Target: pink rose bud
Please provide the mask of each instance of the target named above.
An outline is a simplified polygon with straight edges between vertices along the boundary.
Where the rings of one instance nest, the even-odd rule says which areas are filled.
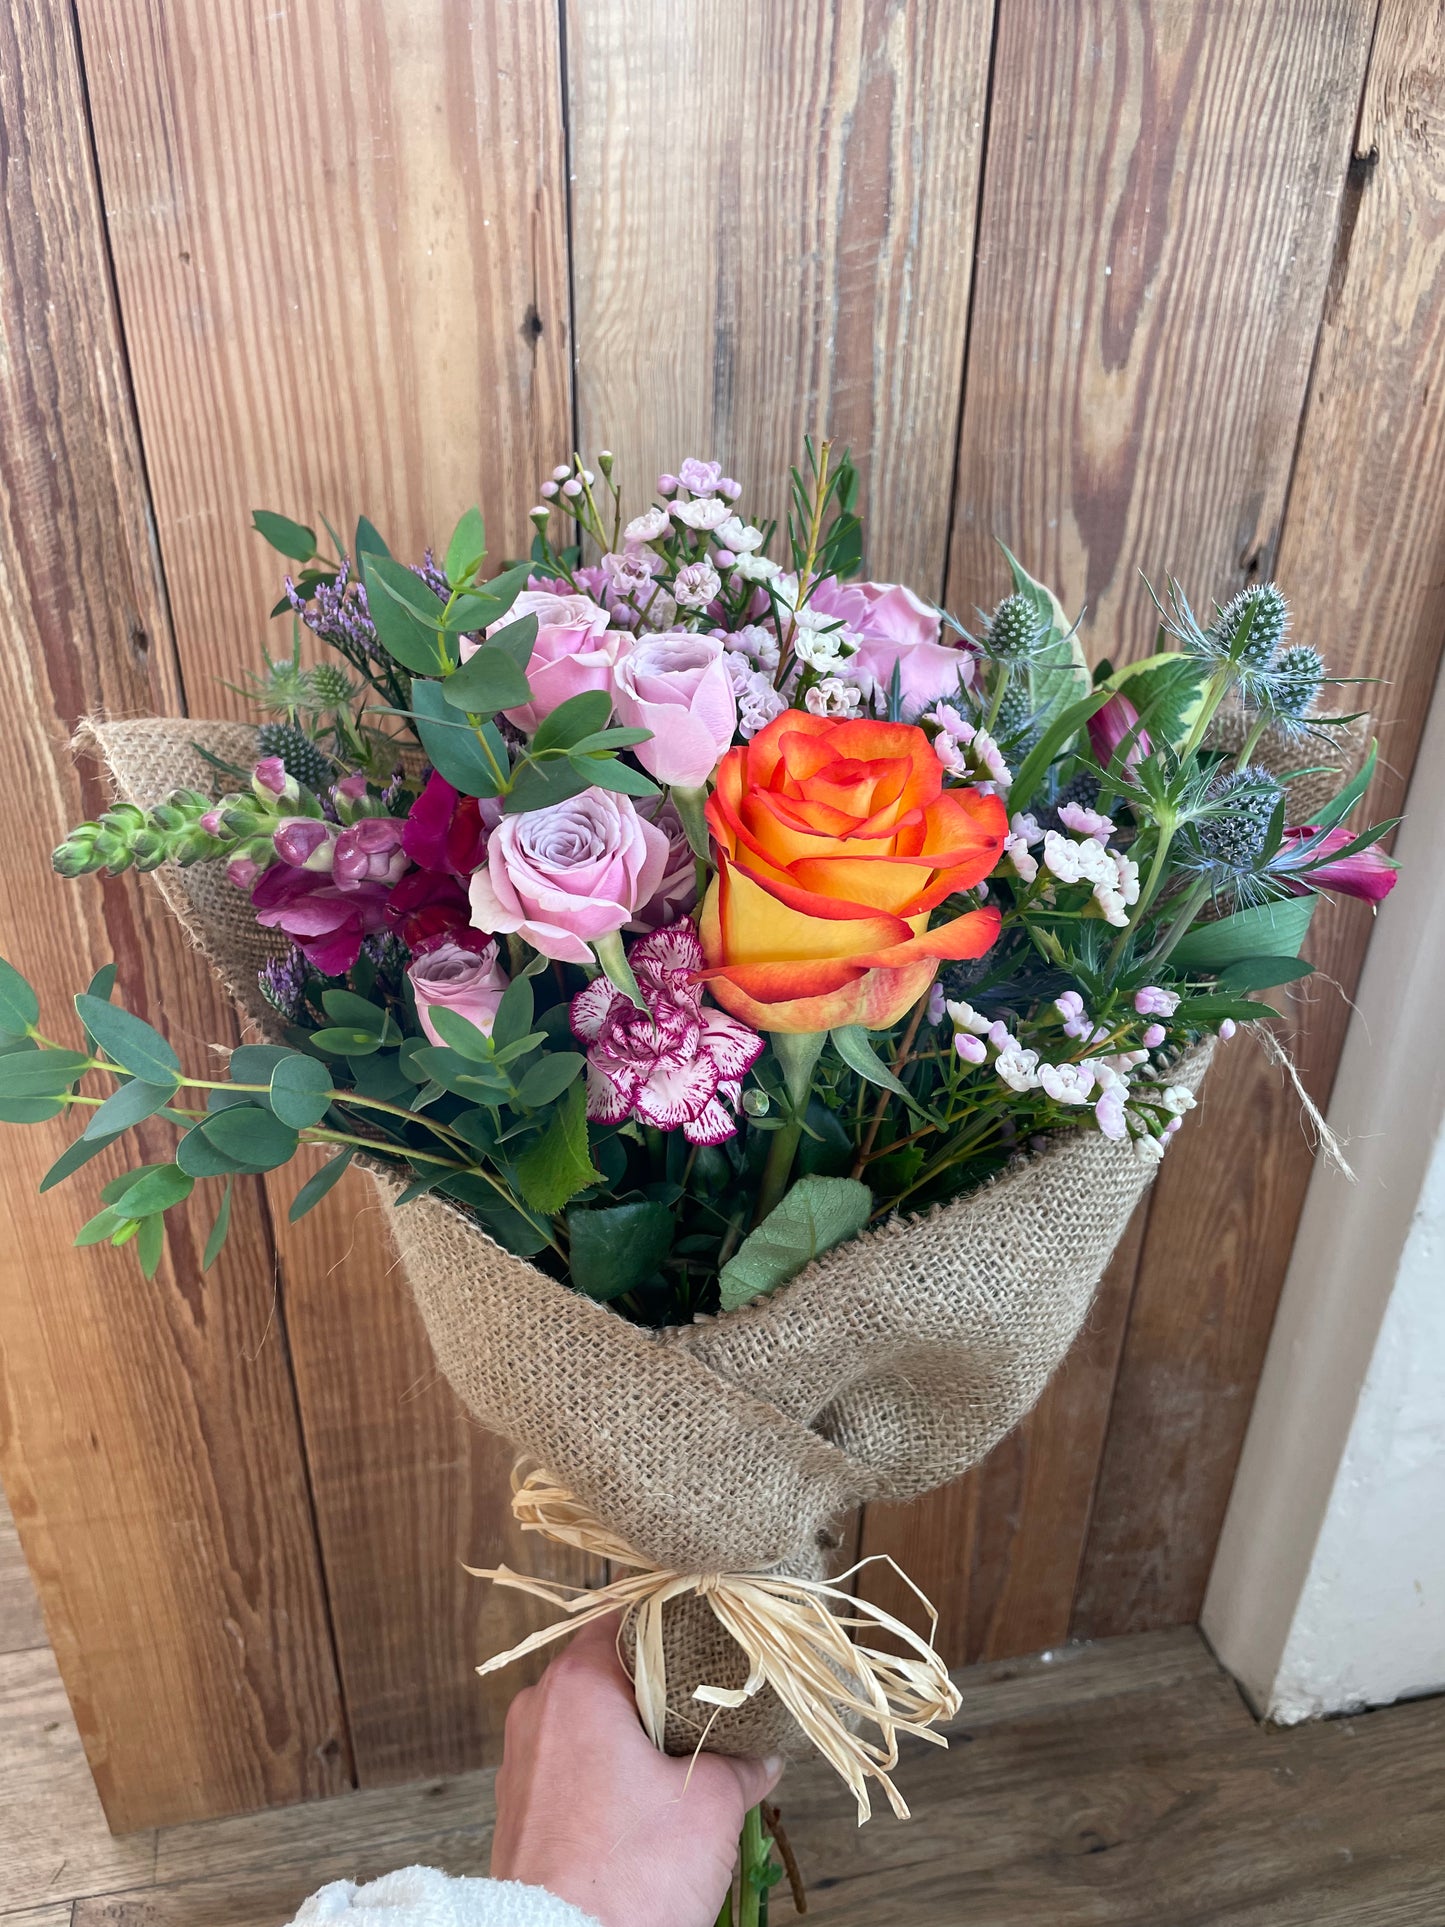
[[[259,800],[266,802],[276,799],[292,802],[299,800],[300,787],[296,779],[287,774],[282,760],[278,755],[259,760],[255,765],[252,776],[252,787]]]
[[[1165,1042],[1167,1034],[1165,1027],[1157,1023],[1153,1023],[1144,1030],[1141,1040],[1142,1045],[1147,1049],[1151,1050],[1157,1048]]]
[[[334,881],[343,889],[367,883],[395,884],[410,865],[402,842],[405,825],[403,819],[374,817],[361,819],[342,831],[336,842],[332,870]]]
[[[408,968],[420,1025],[433,1044],[445,1044],[434,1025],[431,1013],[440,1007],[452,1010],[489,1036],[508,980],[498,964],[497,944],[490,942],[478,950],[448,939],[415,958]]]
[[[586,595],[527,589],[518,594],[506,616],[488,630],[489,635],[526,616],[535,614],[539,629],[525,671],[532,693],[531,702],[503,712],[510,723],[527,734],[533,734],[542,720],[567,699],[580,693],[610,688],[612,668],[623,637],[609,630],[609,612]],[[460,653],[467,661],[477,645],[463,638]]]
[[[486,867],[473,874],[470,887],[473,926],[485,932],[515,932],[545,956],[569,962],[592,964],[591,943],[620,929],[654,898],[668,865],[670,851],[667,833],[640,817],[629,798],[593,787],[562,803],[534,811],[504,816],[488,838]]]
[[[644,638],[619,657],[612,674],[617,717],[625,726],[652,730],[651,739],[635,745],[633,753],[644,768],[661,783],[693,790],[703,786],[732,742],[737,726],[736,696],[726,666],[724,645],[714,637],[678,631]]]
[[[294,868],[323,873],[332,869],[338,834],[335,826],[315,818],[295,817],[283,820],[273,833],[273,847],[283,862]]]
[[[675,495],[680,485],[679,480],[676,476],[664,473],[657,477],[657,493],[666,498]]]

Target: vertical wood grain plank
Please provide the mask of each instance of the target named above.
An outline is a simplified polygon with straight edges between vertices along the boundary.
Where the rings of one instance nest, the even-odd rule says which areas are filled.
[[[271,1336],[273,1259],[259,1194],[238,1198],[232,1247],[210,1279],[198,1274],[207,1218],[182,1213],[157,1280],[147,1284],[130,1253],[71,1249],[98,1184],[137,1160],[112,1150],[65,1189],[37,1197],[37,1180],[76,1128],[61,1124],[7,1130],[0,1174],[9,1225],[0,1258],[0,1463],[66,1685],[111,1825],[122,1829],[339,1790],[349,1766],[284,1344]],[[188,1056],[235,1033],[221,998],[153,895],[132,880],[64,885],[49,872],[48,852],[67,826],[103,804],[96,783],[75,770],[65,745],[79,715],[100,702],[118,711],[175,707],[180,691],[118,337],[69,10],[25,4],[0,19],[0,612],[0,703],[11,792],[0,893],[5,950],[38,986],[52,1035],[75,1036],[69,996],[113,956],[131,1007],[159,1019]],[[159,1126],[140,1135],[141,1155],[157,1156],[173,1134]]]
[[[637,508],[650,499],[656,473],[690,454],[716,457],[747,486],[742,506],[757,516],[786,513],[786,473],[810,431],[851,445],[862,476],[868,572],[909,579],[930,595],[941,587],[969,289],[993,0],[841,0],[824,8],[739,0],[725,6],[678,6],[670,0],[568,0],[568,49],[580,433],[587,446],[611,445]]]
[[[1071,610],[1088,605],[1083,638],[1092,655],[1126,659],[1152,647],[1152,610],[1137,574],[1175,572],[1199,601],[1237,589],[1274,547],[1326,282],[1374,11],[1372,0],[1317,0],[1286,11],[1255,1],[1226,10],[1143,0],[1049,11],[1001,0],[948,583],[948,605],[962,614],[996,602],[1004,586],[995,536],[1058,588]],[[949,1602],[945,1635],[954,1662],[1024,1652],[1067,1636],[1138,1253],[1151,1206],[1147,1201],[1111,1271],[1080,1371],[1072,1358],[1036,1412],[969,1480],[900,1513],[879,1511],[864,1524],[866,1550],[891,1552]],[[1097,1505],[1130,1519],[1136,1466],[1126,1455]],[[1173,1167],[1175,1184],[1187,1190],[1204,1152]],[[1233,1129],[1260,1154],[1264,1139],[1236,1117]],[[1259,1356],[1268,1327],[1243,1340]]]
[[[1437,671],[1445,622],[1445,472],[1438,453],[1445,430],[1445,7],[1386,0],[1377,27],[1346,207],[1276,569],[1295,605],[1297,634],[1317,644],[1336,673],[1381,679],[1346,696],[1376,713],[1381,772],[1361,821],[1400,811]],[[1163,1168],[1146,1240],[1075,1623],[1084,1637],[1192,1620],[1198,1613],[1312,1164],[1297,1101],[1259,1052],[1234,1045],[1216,1070],[1187,1156]],[[1372,920],[1362,904],[1321,905],[1307,951],[1320,972],[1292,1003],[1284,1039],[1318,1105],[1326,1105]]]
[[[277,559],[247,530],[253,505],[329,516],[344,532],[367,511],[402,555],[444,541],[459,511],[480,500],[497,559],[526,546],[537,478],[571,442],[559,34],[553,0],[275,5],[266,0],[111,6],[80,0],[101,175],[182,662],[194,709],[245,713],[219,680],[254,662],[279,585]],[[548,1616],[512,1595],[495,1602],[459,1565],[510,1562],[577,1578],[578,1562],[512,1536],[506,1448],[481,1433],[438,1375],[369,1182],[351,1175],[298,1227],[285,1224],[296,1181],[290,1171],[270,1180],[290,1340],[358,1777],[363,1784],[465,1768],[498,1758],[504,1707],[526,1673],[480,1682],[474,1666]]]

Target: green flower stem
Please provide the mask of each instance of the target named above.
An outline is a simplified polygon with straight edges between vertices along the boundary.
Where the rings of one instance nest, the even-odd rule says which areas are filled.
[[[1234,767],[1236,771],[1242,771],[1248,764],[1269,723],[1269,716],[1265,713],[1261,713],[1245,738]]]
[[[1206,688],[1199,713],[1179,754],[1178,760],[1181,765],[1187,763],[1200,747],[1209,727],[1233,680],[1232,666],[1224,665],[1213,673]]]
[[[1187,932],[1208,899],[1211,888],[1208,879],[1203,879],[1185,900],[1179,915],[1171,924],[1165,935],[1145,960],[1148,966],[1156,966],[1164,961]]]
[[[694,855],[705,864],[710,860],[710,840],[705,814],[706,788],[689,788],[674,784],[671,790],[671,797]]]
[[[762,1899],[765,1889],[763,1877],[770,1858],[770,1849],[764,1833],[760,1807],[749,1808],[745,1815],[740,1844],[740,1874],[738,1904],[738,1927],[759,1927]]]
[[[772,1032],[772,1048],[781,1067],[790,1102],[790,1116],[773,1135],[762,1177],[759,1200],[754,1222],[759,1224],[779,1204],[788,1186],[811,1093],[814,1070],[827,1035],[825,1031],[796,1033]]]
[[[1010,670],[1008,663],[1001,663],[999,667],[998,682],[989,708],[985,725],[986,732],[992,735],[1009,684]]]

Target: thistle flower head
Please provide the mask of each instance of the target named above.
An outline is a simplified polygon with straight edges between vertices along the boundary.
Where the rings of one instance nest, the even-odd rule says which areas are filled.
[[[262,724],[258,732],[258,748],[262,759],[279,759],[287,775],[314,792],[323,793],[332,781],[333,773],[331,758],[294,722],[274,720]]]
[[[1205,635],[1211,653],[1236,665],[1243,678],[1262,675],[1273,666],[1288,624],[1288,604],[1276,584],[1264,582],[1241,591],[1226,604]]]
[[[1030,598],[1022,594],[1012,594],[1000,603],[992,616],[986,619],[984,645],[988,654],[1003,662],[1024,661],[1037,652],[1047,633],[1047,628]]]
[[[1283,794],[1282,786],[1272,773],[1249,765],[1240,771],[1231,769],[1215,779],[1188,830],[1188,838],[1203,866],[1237,874],[1251,874],[1264,854],[1270,826]]]
[[[1282,651],[1268,676],[1265,694],[1268,707],[1285,723],[1299,725],[1309,717],[1325,680],[1325,665],[1319,652],[1310,645],[1300,645]]]
[[[361,686],[338,662],[323,662],[312,667],[307,673],[307,682],[312,708],[319,712],[333,712],[349,706],[362,692]]]

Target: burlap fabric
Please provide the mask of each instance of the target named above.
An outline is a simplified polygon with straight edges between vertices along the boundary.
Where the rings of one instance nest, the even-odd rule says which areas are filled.
[[[460,1212],[431,1197],[406,1205],[392,1218],[398,1248],[442,1370],[475,1417],[548,1468],[655,1565],[680,1571],[822,1571],[839,1516],[861,1501],[911,1499],[973,1466],[1033,1405],[1081,1327],[1102,1271],[1150,1177],[1129,1147],[1084,1130],[1060,1139],[984,1189],[922,1219],[890,1223],[827,1254],[771,1299],[715,1319],[657,1333],[643,1330],[503,1250]],[[210,776],[192,743],[244,764],[253,753],[254,733],[235,725],[154,720],[87,726],[122,795],[149,804],[177,785],[203,787]],[[247,1013],[265,1022],[254,973],[273,947],[214,864],[156,873],[170,905]],[[688,1746],[698,1728],[693,1683],[741,1684],[740,1653],[695,1599],[673,1614],[669,1638],[670,1742]],[[769,1694],[715,1727],[712,1743],[747,1752],[785,1747],[797,1732]],[[1180,1081],[1197,1086],[1208,1060],[1203,1051],[1181,1069]]]

